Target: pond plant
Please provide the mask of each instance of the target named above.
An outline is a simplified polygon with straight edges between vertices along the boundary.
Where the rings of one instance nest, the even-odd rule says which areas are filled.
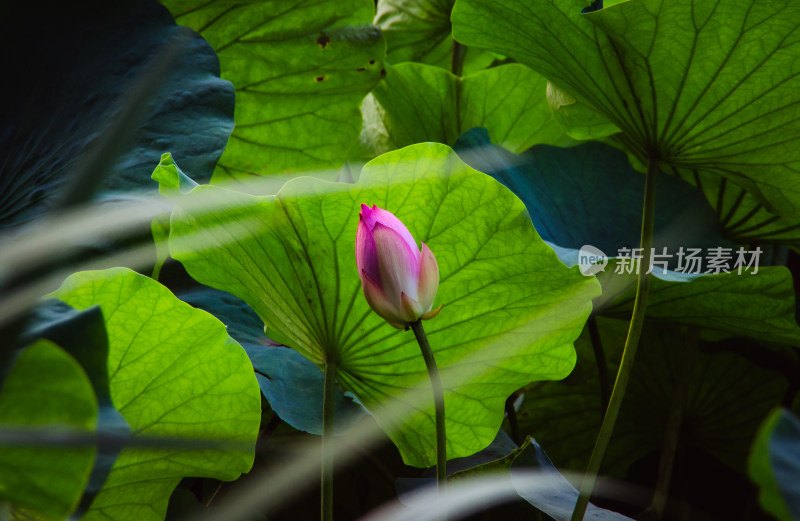
[[[800,520],[800,330],[796,305],[800,239],[800,5],[788,0],[453,0],[128,0],[70,5],[9,2],[1,10],[6,90],[0,149],[0,519],[144,521],[270,519],[394,519]]]

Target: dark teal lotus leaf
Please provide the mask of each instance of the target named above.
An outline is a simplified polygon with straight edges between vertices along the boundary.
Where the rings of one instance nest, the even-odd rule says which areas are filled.
[[[106,178],[101,188],[110,191],[127,191],[147,186],[152,168],[163,152],[170,151],[196,179],[209,179],[233,127],[233,87],[219,78],[218,58],[208,44],[193,31],[176,25],[168,11],[155,1],[111,3],[80,3],[46,9],[37,4],[16,2],[10,12],[4,11],[1,29],[5,41],[2,64],[5,80],[5,105],[0,137],[0,229],[32,220],[53,206],[75,172],[84,172],[88,158],[103,153],[108,161],[99,161]],[[121,139],[110,145],[103,140],[118,131]],[[120,116],[130,109],[130,119]],[[86,190],[89,194],[95,188],[87,185]],[[144,100],[134,99],[143,92]]]
[[[557,521],[569,521],[578,497],[578,490],[555,468],[547,455],[536,440],[529,437],[523,446],[521,453],[515,457],[511,466],[511,480],[519,495],[538,509]],[[584,518],[596,521],[631,521],[631,519],[616,512],[597,507],[590,503]],[[535,485],[526,481],[524,477],[529,477],[531,472],[536,472],[547,480]]]
[[[475,128],[461,135],[455,149],[473,167],[489,174],[507,186],[525,202],[535,227],[543,239],[564,249],[577,250],[587,244],[597,247],[611,257],[616,257],[618,248],[638,246],[641,226],[641,203],[643,199],[645,177],[630,166],[626,154],[606,144],[590,142],[569,148],[540,145],[518,155],[492,144],[485,129]],[[680,247],[733,246],[722,238],[715,213],[700,192],[687,183],[673,177],[660,176],[657,191],[654,247],[675,251]],[[569,253],[556,249],[562,260],[570,264]]]
[[[754,443],[749,465],[749,475],[760,486],[760,502],[765,509],[781,521],[791,521],[800,519],[800,419],[789,411],[777,408],[765,421]]]
[[[243,346],[253,364],[262,393],[279,417],[294,428],[314,434],[322,434],[322,401],[324,382],[324,375],[317,366],[294,350],[273,342],[265,335],[263,323],[256,313],[242,300],[228,293],[209,287],[179,295],[182,300],[214,315],[227,325],[229,334]],[[335,392],[335,423],[337,432],[343,431],[366,413],[362,406],[347,396],[338,385]]]

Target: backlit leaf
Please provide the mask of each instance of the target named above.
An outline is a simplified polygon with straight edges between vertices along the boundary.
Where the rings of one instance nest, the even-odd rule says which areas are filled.
[[[367,164],[357,184],[330,183],[308,178],[290,180],[276,196],[256,197],[211,186],[200,186],[187,195],[176,197],[177,209],[173,212],[170,251],[196,280],[234,294],[246,301],[265,321],[268,336],[295,349],[321,367],[329,357],[336,357],[339,382],[371,410],[400,450],[407,464],[430,466],[434,461],[432,404],[423,405],[431,393],[420,351],[411,333],[395,330],[370,310],[363,296],[355,265],[354,246],[360,203],[375,204],[392,212],[405,223],[418,241],[424,241],[436,255],[440,271],[440,288],[434,305],[444,304],[442,312],[425,326],[444,379],[449,457],[467,456],[488,445],[497,433],[507,395],[530,380],[563,378],[572,369],[574,353],[571,343],[583,325],[598,289],[596,281],[564,266],[537,235],[521,202],[499,183],[463,164],[447,146],[429,143],[409,147],[382,156]],[[403,397],[403,392],[418,389],[422,398]]]

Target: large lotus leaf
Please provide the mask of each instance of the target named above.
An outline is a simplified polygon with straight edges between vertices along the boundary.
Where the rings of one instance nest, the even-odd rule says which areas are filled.
[[[767,209],[756,197],[739,186],[722,177],[696,169],[690,170],[677,168],[670,170],[683,179],[701,189],[716,212],[725,237],[740,243],[775,243],[788,244],[795,247],[800,246],[800,218],[789,216],[780,216],[770,213]]]
[[[577,499],[578,491],[554,466],[540,445],[529,436],[519,448],[501,428],[496,438],[489,447],[469,457],[448,461],[447,468],[450,481],[490,474],[495,480],[509,480],[509,486],[513,486],[520,497],[556,521],[568,521]],[[597,507],[589,503],[586,519],[596,521],[631,521],[629,518],[615,512]],[[433,478],[398,478],[396,485],[401,502],[403,495],[419,487],[433,484]],[[427,470],[432,476],[436,470],[432,468]]]
[[[535,439],[528,437],[520,452],[513,460],[511,467],[511,480],[519,495],[527,501],[556,521],[570,521],[572,513],[578,498],[578,490],[562,475],[558,471],[540,445]],[[632,521],[632,519],[616,512],[598,507],[589,502],[584,519],[595,521]],[[536,472],[548,481],[532,484],[525,479],[532,472]]]
[[[697,3],[692,0],[632,0],[582,14],[586,1],[518,0],[457,0],[452,14],[454,37],[461,42],[508,55],[529,66],[607,118],[623,132],[622,138],[640,159],[651,156],[676,167],[695,168],[723,176],[754,193],[776,213],[790,215],[800,214],[800,119],[795,108],[800,101],[800,77],[797,58],[800,46],[800,5],[789,0],[770,2],[746,1]]]
[[[79,309],[100,305],[109,335],[108,366],[112,399],[137,436],[186,440],[186,446],[153,448],[126,447],[117,459],[104,485],[84,519],[143,520],[163,519],[171,492],[183,476],[197,476],[231,480],[250,469],[254,455],[253,449],[260,420],[260,394],[250,363],[242,348],[227,335],[224,325],[213,317],[182,302],[157,282],[122,267],[108,270],[81,272],[72,275],[51,295]],[[220,447],[192,448],[193,439],[206,443],[218,440]]]
[[[735,183],[710,171],[662,165],[662,170],[678,177],[700,189],[715,212],[723,237],[740,244],[757,244],[768,247],[771,243],[796,247],[800,244],[800,217],[774,214],[754,195]],[[640,172],[646,172],[646,165],[629,152],[628,156],[633,167]],[[626,146],[619,140],[620,134],[606,138],[606,142],[624,150]],[[557,120],[560,113],[555,112]],[[785,262],[775,262],[782,265]]]
[[[716,337],[733,335],[747,337],[761,341],[783,343],[793,345],[800,343],[800,328],[795,318],[795,296],[791,271],[784,267],[760,267],[757,274],[750,270],[745,271],[697,276],[688,281],[673,281],[653,276],[648,298],[647,315],[648,320],[659,320],[693,325],[710,330],[703,334]],[[609,263],[606,273],[597,275],[606,293],[596,303],[598,311],[605,315],[628,319],[634,302],[636,273],[610,274],[620,264],[618,259]]]
[[[619,133],[619,129],[599,113],[590,107],[574,98],[554,84],[547,81],[547,100],[555,119],[564,130],[567,135],[578,140],[585,140],[600,139],[604,137]]]
[[[450,70],[453,50],[450,15],[455,0],[378,0],[375,22],[381,29],[386,39],[387,53],[387,61],[393,64],[410,61],[428,64]],[[475,72],[489,66],[494,59],[493,55],[477,48],[463,48],[463,73]]]
[[[758,353],[767,349],[756,345],[753,355],[716,350],[715,345],[701,342],[689,374],[686,408],[683,415],[682,444],[702,449],[732,468],[743,471],[749,448],[760,422],[786,391],[787,381],[782,374],[754,362]],[[686,335],[680,329],[653,323],[646,323],[629,386],[601,472],[622,477],[632,462],[662,447],[677,378],[681,367]],[[578,359],[575,371],[562,382],[541,382],[532,384],[524,390],[524,398],[518,413],[519,431],[536,437],[544,445],[558,468],[584,471],[600,427],[602,410],[599,378],[589,333],[585,332],[576,343]],[[605,350],[610,375],[615,375],[627,331],[628,321],[599,317],[597,321],[602,345]]]
[[[137,2],[75,4],[45,7],[17,1],[9,12],[4,10],[2,28],[5,50],[2,62],[5,77],[16,79],[4,82],[6,102],[0,139],[0,187],[0,229],[32,220],[52,206],[64,184],[97,149],[104,136],[120,124],[119,115],[134,92],[155,81],[151,95],[133,109],[140,127],[127,130],[129,140],[116,144],[107,166],[109,174],[103,187],[108,190],[128,190],[146,186],[153,163],[168,149],[199,179],[208,179],[233,127],[233,88],[219,77],[218,59],[205,41],[190,30],[176,26],[166,9],[154,1]],[[168,69],[153,72],[151,66],[165,59],[170,54]]]
[[[520,155],[515,155],[491,144],[484,130],[476,129],[461,136],[456,148],[473,167],[488,173],[513,190],[525,203],[536,228],[545,240],[553,244],[562,261],[570,267],[579,263],[579,251],[585,245],[595,246],[611,259],[603,273],[597,274],[605,294],[595,302],[596,312],[629,319],[635,293],[636,273],[621,261],[621,248],[637,248],[640,239],[641,206],[632,202],[643,201],[644,177],[630,166],[624,153],[606,144],[588,143],[569,148],[538,146]],[[795,300],[791,274],[783,267],[759,267],[758,271],[734,269],[739,250],[722,237],[716,214],[699,190],[672,176],[660,176],[656,192],[656,217],[653,248],[660,254],[666,249],[669,263],[666,271],[654,268],[648,300],[647,318],[697,325],[723,333],[787,343],[800,343],[800,329],[795,320]],[[679,251],[694,247],[703,249],[701,257],[711,258],[715,247],[728,249],[730,273],[695,273],[709,271],[707,259],[698,267],[678,272]],[[753,258],[747,248],[744,258],[748,263]]]
[[[23,345],[37,339],[46,339],[53,342],[75,358],[82,367],[91,382],[98,406],[97,431],[101,432],[97,444],[97,455],[93,469],[77,510],[72,513],[72,517],[80,517],[89,507],[93,499],[101,489],[121,449],[118,442],[109,439],[130,436],[130,427],[114,405],[110,394],[108,364],[109,343],[103,316],[99,306],[94,306],[82,311],[77,310],[58,300],[46,299],[37,306],[32,312],[19,343]]]
[[[495,438],[489,445],[480,451],[466,457],[448,459],[447,464],[448,480],[453,480],[477,476],[483,472],[509,468],[514,456],[520,449],[504,430],[500,429]],[[413,496],[404,498],[408,493],[426,486],[431,486],[435,484],[436,467],[431,467],[423,471],[423,477],[398,477],[395,481],[395,487],[400,501],[409,500],[407,504],[413,504]]]
[[[178,23],[196,29],[218,53],[223,77],[234,84],[236,92],[235,130],[214,174],[214,182],[280,172],[336,167],[344,163],[350,147],[356,144],[361,127],[360,103],[383,75],[384,42],[380,31],[371,24],[375,6],[371,0],[327,0],[311,2],[286,1],[241,2],[234,0],[165,0],[164,4],[169,8]]]
[[[404,63],[387,68],[387,76],[366,99],[363,107],[364,125],[361,138],[364,155],[371,157],[411,144],[428,141],[434,141],[453,145],[461,134],[474,127],[485,127],[496,143],[514,152],[520,152],[538,143],[566,145],[573,143],[554,120],[546,98],[546,80],[526,67],[518,64],[507,64],[459,78],[442,69],[417,63]]]
[[[322,434],[322,422],[324,375],[317,366],[294,350],[274,343],[265,334],[262,320],[244,301],[225,292],[208,287],[177,295],[185,302],[209,312],[225,323],[229,334],[242,345],[252,362],[262,393],[275,413],[284,421],[293,427],[314,434]],[[343,432],[364,415],[364,409],[350,398],[337,386],[335,390],[335,405],[334,423],[336,432]]]
[[[13,362],[0,390],[0,424],[7,428],[52,428],[54,432],[91,433],[97,425],[98,403],[89,378],[81,365],[65,351],[50,341],[42,339],[21,350]],[[95,447],[21,447],[17,446],[0,449],[0,497],[18,507],[29,508],[55,518],[63,518],[70,514],[77,505],[89,477],[96,454]]]
[[[445,305],[440,315],[424,325],[444,379],[449,457],[469,456],[492,442],[502,418],[506,396],[531,380],[563,378],[573,368],[574,352],[571,344],[584,322],[599,288],[595,279],[566,268],[536,233],[521,202],[501,184],[463,164],[448,146],[428,142],[385,154],[366,165],[357,184],[330,183],[306,177],[288,182],[276,196],[255,197],[211,186],[196,187],[189,195],[177,196],[171,222],[170,251],[197,281],[235,294],[247,302],[267,324],[267,335],[293,348],[322,367],[329,358],[337,362],[339,382],[371,410],[399,448],[406,463],[429,467],[434,461],[432,404],[424,399],[431,396],[423,361],[412,333],[395,330],[371,311],[363,297],[355,266],[354,245],[360,204],[375,204],[396,214],[416,238],[428,244],[437,257],[441,277],[436,305]]]
[[[643,199],[645,177],[631,167],[625,154],[611,146],[596,141],[569,148],[559,148],[552,146],[538,146],[519,154],[513,154],[493,144],[484,129],[473,129],[460,137],[455,148],[472,166],[488,173],[514,191],[526,205],[536,228],[544,239],[563,248],[577,250],[587,244],[597,247],[611,257],[615,257],[619,248],[638,246],[641,226],[641,203]],[[654,247],[658,250],[666,246],[670,252],[682,247],[733,246],[722,238],[715,214],[701,193],[689,184],[669,176],[660,176],[656,191],[656,219],[654,227]]]
[[[782,409],[775,409],[764,422],[754,443],[748,469],[751,477],[760,487],[760,504],[780,521],[792,521],[800,518],[800,419],[790,412]]]

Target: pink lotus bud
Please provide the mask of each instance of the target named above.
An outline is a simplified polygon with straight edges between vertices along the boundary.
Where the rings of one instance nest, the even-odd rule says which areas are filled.
[[[416,320],[433,318],[440,310],[441,306],[433,311],[433,302],[438,289],[439,277],[438,265],[432,251],[423,242],[421,252],[407,228],[391,212],[362,204],[355,248],[356,262],[365,297],[373,311],[397,328],[404,328]]]

